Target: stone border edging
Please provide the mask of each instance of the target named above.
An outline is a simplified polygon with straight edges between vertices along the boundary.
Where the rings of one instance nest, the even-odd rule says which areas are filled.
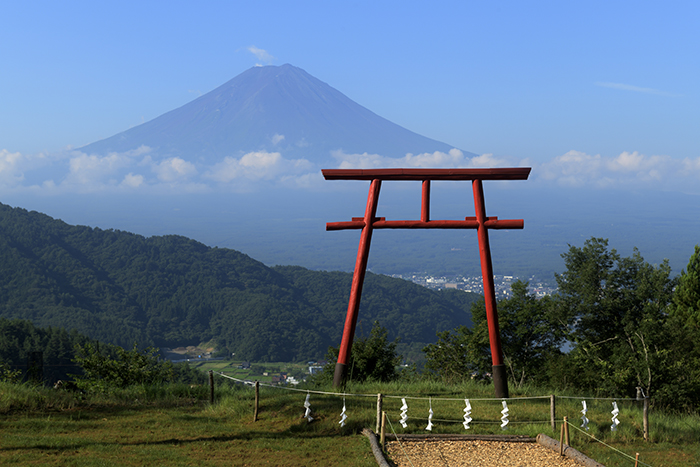
[[[604,465],[597,462],[581,453],[570,446],[565,444],[563,453],[567,457],[587,467],[605,467]],[[536,439],[537,443],[556,452],[560,452],[560,442],[544,434],[540,433]]]
[[[391,467],[387,461],[377,439],[375,433],[371,430],[366,428],[362,430],[362,434],[369,438],[372,451],[377,462],[380,467]]]

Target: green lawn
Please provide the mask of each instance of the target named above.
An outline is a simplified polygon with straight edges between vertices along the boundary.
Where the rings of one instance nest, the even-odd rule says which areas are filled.
[[[171,407],[144,406],[98,406],[69,409],[45,413],[14,413],[4,416],[0,422],[0,465],[12,465],[141,466],[145,465],[192,466],[196,465],[257,466],[269,465],[288,466],[327,466],[331,465],[376,466],[366,438],[359,434],[309,429],[305,420],[285,413],[267,414],[254,423],[251,416],[243,418],[231,415],[227,410],[219,408],[215,410],[202,404],[189,406]]]

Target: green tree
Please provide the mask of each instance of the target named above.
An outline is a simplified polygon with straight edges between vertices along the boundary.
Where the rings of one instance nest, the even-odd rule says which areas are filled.
[[[631,257],[623,258],[613,249],[608,249],[607,239],[591,238],[581,248],[570,246],[569,251],[563,254],[566,268],[564,273],[556,276],[559,289],[557,300],[558,321],[566,323],[567,337],[574,348],[566,358],[569,369],[567,376],[576,387],[616,394],[635,394],[634,387],[642,387],[648,394],[663,384],[661,371],[668,357],[666,350],[670,337],[665,326],[668,305],[671,301],[675,281],[669,277],[671,270],[667,260],[657,267],[644,261],[637,249]]]
[[[157,349],[150,347],[140,352],[136,345],[129,351],[117,346],[101,346],[97,343],[90,342],[76,347],[76,353],[75,362],[82,367],[83,375],[76,376],[76,384],[83,389],[105,391],[111,388],[120,388],[132,385],[147,384],[158,384],[173,379],[173,367],[171,362],[158,359]]]
[[[426,356],[425,370],[431,375],[447,383],[457,383],[469,377],[475,373],[486,373],[488,364],[484,358],[474,353],[474,349],[478,352],[482,350],[478,344],[476,350],[474,345],[477,340],[473,338],[473,330],[465,326],[460,326],[452,330],[443,331],[437,334],[438,339],[436,343],[429,344],[423,349]]]
[[[700,343],[700,286],[700,246],[696,246],[693,254],[690,259],[686,270],[682,271],[673,295],[672,304],[669,309],[669,316],[665,327],[671,337],[668,352],[665,379],[668,383],[657,392],[656,396],[677,408],[682,407],[694,410],[700,402]]]
[[[5,382],[16,383],[20,382],[22,375],[22,371],[17,369],[13,370],[10,365],[5,362],[0,361],[0,382]]]
[[[693,333],[700,333],[700,245],[696,245],[694,252],[690,259],[686,270],[682,271],[676,288],[673,297],[673,304],[671,308],[672,315],[676,317],[683,326]]]
[[[535,295],[528,292],[528,282],[517,281],[511,285],[512,297],[498,303],[499,326],[501,331],[504,360],[512,380],[519,388],[527,381],[543,381],[543,370],[549,360],[561,354],[560,348],[563,342],[564,332],[562,324],[554,318],[553,300],[548,296],[538,299]]]
[[[553,317],[553,302],[548,296],[540,299],[528,292],[528,282],[516,281],[512,286],[512,297],[498,302],[497,306],[502,348],[510,380],[519,386],[528,381],[536,381],[544,379],[542,370],[551,358],[561,354],[559,348],[563,340],[563,329]],[[482,374],[491,371],[492,363],[487,319],[484,300],[472,304],[472,320],[474,324],[472,329],[463,326],[456,329],[438,334],[438,342],[425,347],[427,363],[426,368],[434,374],[447,381],[456,381],[469,377],[475,372]]]
[[[399,339],[389,342],[388,337],[388,330],[375,321],[368,337],[356,339],[352,347],[350,359],[348,366],[348,381],[362,382],[367,381],[377,381],[386,382],[395,380],[400,377],[396,367],[401,364],[403,357],[397,354],[396,349]],[[326,357],[328,362],[319,378],[327,382],[332,381],[339,352],[339,347],[330,347]]]

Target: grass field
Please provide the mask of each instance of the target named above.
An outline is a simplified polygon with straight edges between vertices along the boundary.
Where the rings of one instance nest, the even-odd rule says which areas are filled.
[[[248,390],[217,390],[221,402],[212,406],[202,401],[206,396],[202,393],[193,398],[154,400],[145,392],[134,391],[120,395],[118,403],[103,399],[78,402],[62,400],[65,405],[24,410],[17,407],[4,414],[0,423],[0,465],[57,465],[102,466],[106,465],[135,466],[151,465],[174,466],[208,465],[245,466],[279,465],[293,466],[330,465],[369,466],[376,465],[365,437],[348,430],[340,430],[325,424],[309,424],[300,417],[303,411],[282,399],[256,422],[252,421],[252,401]],[[3,400],[8,397],[6,385],[0,388]]]
[[[541,432],[558,439],[559,424],[553,433],[549,418],[549,399],[525,399],[530,390],[514,391],[508,404],[510,422],[506,430],[500,429],[502,402],[477,399],[491,397],[491,386],[470,383],[455,388],[433,383],[351,385],[344,396],[261,386],[259,420],[253,421],[254,391],[250,386],[232,385],[217,375],[216,401],[212,406],[208,402],[208,388],[177,385],[162,387],[134,387],[109,394],[80,397],[43,388],[0,383],[0,465],[206,465],[251,466],[276,465],[294,466],[323,465],[375,466],[367,439],[358,433],[365,427],[376,428],[376,393],[385,394],[384,407],[394,430],[399,433],[425,433],[429,409],[433,409],[433,433],[465,433],[462,423],[465,395],[469,396],[473,408],[470,434],[498,433],[535,435]],[[641,440],[641,408],[638,402],[620,402],[620,429],[610,433],[610,401],[592,401],[588,401],[589,434],[632,456],[639,451],[640,461],[653,466],[697,466],[700,458],[700,418],[694,415],[675,416],[651,412],[652,443]],[[571,445],[607,466],[633,466],[634,462],[571,428]],[[557,399],[557,420],[568,415],[572,426],[580,425],[580,400]],[[399,424],[401,397],[408,397],[408,426],[405,430]],[[310,424],[303,417],[307,393],[314,419]],[[341,428],[339,421],[343,404],[348,412],[347,424]]]

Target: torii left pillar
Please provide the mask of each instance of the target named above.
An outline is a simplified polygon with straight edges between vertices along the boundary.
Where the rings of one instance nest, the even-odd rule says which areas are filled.
[[[362,229],[354,272],[345,324],[334,375],[334,387],[341,386],[347,373],[347,365],[354,337],[361,296],[368,259],[373,228],[371,220],[375,217],[381,184],[381,180],[374,179],[371,183],[363,221],[364,225]]]
[[[494,169],[416,169],[322,170],[326,180],[371,180],[364,218],[353,218],[351,222],[327,223],[327,230],[361,229],[361,234],[343,335],[334,374],[334,386],[340,387],[345,380],[355,329],[373,229],[378,228],[402,228],[477,229],[492,361],[492,371],[496,397],[508,398],[507,376],[501,346],[488,233],[488,229],[523,229],[523,220],[499,220],[495,217],[486,217],[482,180],[526,180],[531,168],[498,168]],[[446,220],[430,221],[430,180],[472,180],[476,217],[467,217],[464,221]],[[382,180],[411,180],[422,181],[421,220],[403,221],[387,221],[376,216],[379,193]]]

